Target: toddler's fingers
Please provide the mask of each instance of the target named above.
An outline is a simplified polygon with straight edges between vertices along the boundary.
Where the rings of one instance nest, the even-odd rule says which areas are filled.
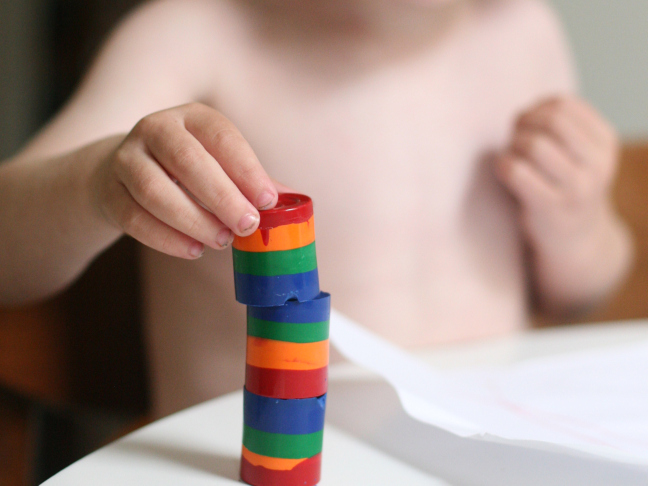
[[[171,124],[168,120],[148,132],[151,134],[147,137],[148,147],[155,159],[212,213],[235,233],[242,236],[249,234],[257,228],[260,218],[257,210],[241,192],[223,169],[196,138],[185,129],[180,119]]]
[[[616,145],[618,142],[615,128],[589,103],[582,99],[576,96],[563,98],[560,102],[564,107],[563,108],[573,113],[580,123],[590,131],[592,138],[605,145]]]
[[[200,142],[219,164],[248,200],[258,209],[269,209],[276,204],[278,197],[277,191],[271,179],[263,168],[251,147],[234,124],[218,112],[208,107],[200,105],[190,110],[185,119],[185,125],[188,131]]]
[[[567,96],[557,97],[547,100],[538,107],[540,109],[547,109],[559,110],[569,114],[574,117],[583,128],[588,131],[591,140],[602,145],[614,145],[618,142],[615,128],[589,103],[576,95],[569,95]]]
[[[115,209],[114,218],[123,231],[143,244],[168,255],[188,259],[196,259],[203,255],[204,249],[203,244],[180,232],[160,221],[150,214],[135,201],[124,186],[119,184],[121,194],[116,194],[118,202]]]
[[[577,161],[584,164],[589,165],[596,161],[596,153],[594,149],[595,144],[590,138],[586,130],[573,115],[564,110],[558,109],[553,105],[546,105],[541,108],[523,116],[518,121],[518,129],[542,130],[561,144],[572,158]]]
[[[578,178],[583,177],[581,167],[574,162],[568,155],[563,147],[558,144],[555,140],[542,131],[533,131],[526,129],[522,129],[515,135],[511,147],[514,153],[521,157],[530,161],[552,182],[559,187],[570,189],[574,187]]]
[[[531,163],[519,157],[508,154],[501,157],[498,163],[497,172],[500,179],[512,194],[524,205],[530,208],[541,208],[549,204],[557,204],[560,199],[560,194],[555,186],[550,183]]]
[[[169,177],[159,164],[141,151],[131,151],[118,164],[118,175],[136,202],[155,217],[164,223],[196,240],[216,249],[221,249],[226,247],[232,242],[233,236],[232,232],[212,214],[194,201],[176,184]]]

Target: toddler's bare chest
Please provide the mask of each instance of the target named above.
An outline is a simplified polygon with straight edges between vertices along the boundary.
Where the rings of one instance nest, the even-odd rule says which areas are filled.
[[[494,149],[506,136],[506,124],[494,121],[484,134],[483,109],[457,85],[453,75],[439,69],[429,72],[399,73],[395,69],[370,75],[358,73],[332,85],[323,82],[309,87],[289,79],[268,79],[237,100],[230,99],[222,108],[243,132],[271,176],[283,183],[314,196],[327,212],[344,215],[345,219],[369,226],[394,226],[393,230],[419,231],[431,223],[438,227],[456,222],[488,149]]]

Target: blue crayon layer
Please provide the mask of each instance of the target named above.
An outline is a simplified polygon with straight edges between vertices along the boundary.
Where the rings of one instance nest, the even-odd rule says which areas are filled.
[[[317,398],[284,400],[259,396],[244,389],[244,423],[249,427],[263,432],[290,435],[300,435],[323,431],[326,401],[326,395]]]
[[[234,272],[236,299],[240,303],[250,306],[282,306],[290,299],[296,299],[301,302],[307,301],[316,298],[320,292],[319,286],[318,269],[308,272],[288,275],[274,276],[258,276]]]
[[[312,323],[328,321],[330,317],[330,294],[322,292],[312,300],[301,302],[290,301],[281,306],[269,307],[248,307],[247,316],[266,321],[289,323]]]

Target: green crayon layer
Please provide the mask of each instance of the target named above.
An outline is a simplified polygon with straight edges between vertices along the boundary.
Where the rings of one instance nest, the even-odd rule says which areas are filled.
[[[323,442],[323,431],[316,432],[311,434],[295,435],[272,433],[260,431],[244,425],[243,444],[250,451],[263,456],[270,457],[288,459],[300,459],[309,458],[321,453]]]
[[[249,252],[233,249],[234,270],[239,273],[260,276],[273,276],[297,274],[313,271],[317,268],[315,241],[309,245],[299,248],[290,250],[269,252]]]
[[[247,333],[249,336],[287,342],[298,343],[311,343],[323,341],[329,339],[329,321],[318,322],[314,323],[291,323],[267,321],[248,316],[247,319]]]

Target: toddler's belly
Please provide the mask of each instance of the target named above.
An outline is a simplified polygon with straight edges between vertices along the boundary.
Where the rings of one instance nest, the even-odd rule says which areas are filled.
[[[361,282],[355,281],[330,285],[334,304],[336,308],[379,334],[404,347],[422,347],[478,338],[506,333],[520,328],[525,325],[526,311],[523,287],[517,285],[516,278],[493,286],[461,266],[440,268],[432,278],[421,278],[417,275],[394,272],[390,275]]]
[[[426,247],[424,242],[419,242],[408,249],[390,248],[385,245],[366,246],[337,253],[324,247],[319,253],[322,285],[331,292],[334,307],[371,329],[394,342],[405,347],[421,347],[500,334],[521,328],[526,320],[526,304],[522,257],[512,239],[501,246],[498,253],[486,255],[483,248],[475,248],[469,241],[453,238],[443,241],[438,238]]]

